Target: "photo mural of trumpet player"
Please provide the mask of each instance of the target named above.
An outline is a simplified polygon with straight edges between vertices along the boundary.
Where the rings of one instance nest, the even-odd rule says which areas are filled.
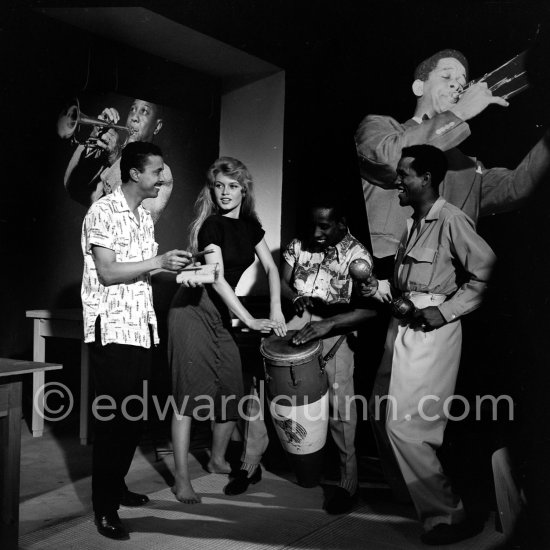
[[[73,138],[78,144],[68,164],[64,177],[64,185],[71,198],[87,207],[100,198],[114,191],[121,184],[120,167],[121,150],[130,142],[151,142],[164,126],[161,114],[161,106],[150,101],[135,98],[130,107],[124,124],[119,124],[121,117],[118,110],[113,107],[105,107],[97,118],[82,114],[77,99],[62,112],[58,122],[58,134],[63,138]],[[154,223],[157,222],[171,195],[173,184],[173,176],[169,167],[165,162],[163,174],[163,184],[156,198],[144,200],[143,206],[151,213]],[[75,140],[75,132],[82,133],[84,125],[93,127],[89,137],[82,141]]]
[[[526,87],[525,51],[502,66],[467,86],[468,63],[464,55],[457,50],[447,49],[438,52],[421,62],[415,70],[412,90],[417,99],[413,117],[402,123],[389,116],[369,115],[360,123],[355,138],[377,274],[381,278],[392,276],[394,256],[401,236],[406,228],[406,220],[412,213],[412,208],[400,208],[396,184],[396,169],[403,147],[421,144],[431,144],[443,150],[447,158],[449,169],[440,187],[441,196],[462,210],[476,223],[479,217],[513,210],[520,207],[547,173],[550,166],[550,153],[547,133],[531,150],[515,169],[499,168],[486,168],[477,158],[464,155],[457,147],[471,134],[468,121],[481,114],[490,105],[509,107],[508,98]],[[380,291],[388,302],[392,299],[386,282],[380,281]]]

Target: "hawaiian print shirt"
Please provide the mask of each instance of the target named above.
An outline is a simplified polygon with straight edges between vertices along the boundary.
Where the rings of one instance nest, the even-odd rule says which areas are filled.
[[[84,257],[84,268],[81,292],[83,308],[84,332],[85,342],[93,342],[95,338],[95,323],[98,315],[101,319],[101,345],[113,343],[139,346],[146,348],[151,348],[150,324],[153,330],[154,343],[158,345],[157,321],[153,307],[152,292],[149,274],[145,274],[127,283],[104,286],[99,280],[92,252],[92,246],[97,245],[114,251],[118,262],[134,262],[146,260],[157,255],[158,246],[154,238],[154,227],[150,213],[140,205],[138,209],[140,220],[140,225],[130,209],[119,186],[113,192],[92,204],[83,222],[81,244]]]
[[[293,275],[292,280],[294,288],[299,296],[308,296],[320,298],[328,304],[349,303],[352,295],[353,282],[349,273],[349,266],[352,261],[359,258],[367,261],[372,269],[372,257],[364,246],[348,232],[343,239],[334,246],[328,248],[322,252],[311,252],[304,248],[300,240],[294,239],[287,247],[283,253],[284,260],[293,268]]]

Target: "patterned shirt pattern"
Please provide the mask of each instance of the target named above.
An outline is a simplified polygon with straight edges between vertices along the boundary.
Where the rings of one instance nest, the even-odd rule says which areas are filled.
[[[90,208],[83,222],[81,238],[81,245],[84,258],[84,268],[81,292],[83,308],[84,332],[85,342],[93,342],[95,338],[95,323],[98,315],[101,319],[101,345],[113,343],[131,345],[150,348],[151,344],[149,325],[153,328],[154,343],[158,344],[157,322],[152,299],[152,291],[149,274],[142,275],[129,282],[107,286],[101,285],[92,254],[92,245],[100,246],[114,251],[118,262],[138,262],[154,257],[157,253],[158,246],[154,238],[154,228],[151,216],[140,204],[138,208],[140,224],[130,209],[119,186],[110,194],[95,202]]]
[[[341,241],[321,252],[311,252],[305,248],[300,240],[293,239],[283,253],[284,260],[293,268],[292,284],[298,295],[320,298],[328,304],[349,303],[352,295],[353,282],[349,273],[349,264],[356,259],[363,259],[367,261],[372,269],[372,257],[363,245],[348,232]]]

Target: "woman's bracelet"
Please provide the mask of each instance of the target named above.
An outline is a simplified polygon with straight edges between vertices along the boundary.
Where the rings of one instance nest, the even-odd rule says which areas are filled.
[[[303,296],[299,295],[297,295],[294,299],[293,297],[292,304],[293,304],[299,299]]]

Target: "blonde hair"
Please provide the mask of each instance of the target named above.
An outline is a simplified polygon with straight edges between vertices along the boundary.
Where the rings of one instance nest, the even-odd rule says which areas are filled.
[[[210,166],[207,172],[207,180],[205,185],[199,194],[194,205],[195,218],[190,225],[190,235],[189,239],[191,252],[198,252],[198,234],[205,220],[211,215],[220,213],[220,210],[215,201],[214,192],[216,177],[220,173],[237,181],[242,187],[243,194],[239,218],[243,218],[252,219],[259,222],[258,216],[255,211],[255,202],[253,190],[253,182],[252,177],[247,168],[242,162],[237,159],[230,157],[220,157]]]

